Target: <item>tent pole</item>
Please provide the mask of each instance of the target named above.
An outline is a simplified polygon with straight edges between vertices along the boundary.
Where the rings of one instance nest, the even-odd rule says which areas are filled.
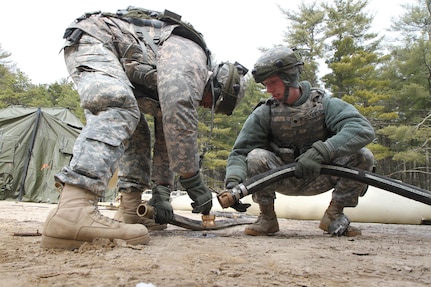
[[[24,188],[27,175],[30,162],[34,145],[37,132],[40,121],[41,115],[41,108],[39,107],[36,112],[35,124],[33,129],[32,132],[31,139],[29,147],[27,151],[27,155],[23,171],[24,173],[20,184],[19,197],[19,201],[22,201],[22,198],[25,193]]]

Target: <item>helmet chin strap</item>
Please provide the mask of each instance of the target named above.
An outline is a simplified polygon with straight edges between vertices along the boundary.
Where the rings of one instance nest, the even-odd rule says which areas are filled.
[[[298,84],[297,79],[293,81],[293,85],[294,84],[298,85],[298,86],[292,85],[292,81],[291,80],[287,74],[283,73],[284,74],[280,74],[280,78],[281,78],[284,84],[285,88],[285,90],[283,98],[283,103],[284,103],[288,104],[288,100],[290,95],[290,88],[297,89],[295,88],[299,88],[299,83]]]
[[[291,83],[285,80],[283,80],[284,86],[285,86],[285,90],[283,99],[283,103],[287,103],[287,102],[289,95],[290,86],[289,84]]]

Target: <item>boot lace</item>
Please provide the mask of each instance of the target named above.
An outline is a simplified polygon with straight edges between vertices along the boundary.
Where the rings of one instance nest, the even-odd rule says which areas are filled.
[[[97,205],[94,205],[94,209],[92,210],[91,214],[94,218],[97,221],[105,223],[108,225],[111,225],[120,223],[120,221],[110,218],[102,214],[98,208]]]

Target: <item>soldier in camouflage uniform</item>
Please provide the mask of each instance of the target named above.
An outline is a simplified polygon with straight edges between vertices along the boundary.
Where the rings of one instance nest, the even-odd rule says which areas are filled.
[[[366,193],[367,185],[353,180],[326,175],[320,175],[321,163],[344,165],[370,171],[374,168],[374,156],[365,146],[374,139],[374,130],[370,123],[351,105],[337,98],[333,98],[325,94],[323,90],[311,87],[309,82],[299,80],[303,65],[299,54],[291,49],[281,46],[267,50],[257,61],[252,72],[256,82],[263,83],[272,97],[256,107],[245,123],[228,158],[225,182],[226,188],[230,189],[247,178],[296,161],[295,177],[282,180],[252,194],[253,201],[259,204],[261,213],[256,222],[245,229],[246,235],[266,235],[280,231],[274,208],[275,192],[292,196],[309,196],[323,193],[333,188],[332,199],[319,225],[321,229],[333,235],[342,235],[353,236],[361,234],[360,230],[350,225],[350,221],[343,211],[344,207],[355,207],[358,203],[358,197]]]
[[[154,205],[156,217],[151,226],[168,223],[174,215],[169,200],[174,171],[180,175],[180,182],[192,199],[193,212],[208,214],[212,207],[212,194],[199,175],[197,143],[197,109],[200,104],[210,103],[210,107],[222,101],[222,94],[215,94],[212,89],[204,88],[218,83],[218,77],[211,74],[209,54],[201,35],[190,26],[175,18],[161,16],[158,12],[130,7],[115,14],[95,12],[88,13],[77,19],[66,29],[65,36],[64,55],[67,68],[77,88],[86,117],[86,125],[75,142],[72,161],[56,175],[56,180],[63,186],[58,206],[47,216],[43,231],[41,247],[74,249],[95,238],[122,239],[131,244],[146,244],[150,238],[144,222],[137,217],[136,208],[141,202],[141,192],[153,184],[153,196],[149,204]],[[119,167],[119,178],[118,187],[123,197],[121,213],[115,215],[118,220],[113,220],[101,215],[97,208],[98,198],[104,195],[109,179]],[[233,82],[231,86],[222,89],[235,89],[235,99],[240,100],[243,93],[241,69],[228,62],[220,66],[232,68],[240,80]],[[155,157],[151,173],[151,145],[150,132],[143,112],[155,117],[156,142],[154,148]],[[152,34],[151,42],[146,34]],[[156,56],[158,60],[156,73]]]

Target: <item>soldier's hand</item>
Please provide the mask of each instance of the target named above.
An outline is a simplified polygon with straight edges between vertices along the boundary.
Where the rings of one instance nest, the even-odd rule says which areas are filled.
[[[208,189],[204,191],[201,192],[206,192],[194,198],[194,202],[191,205],[193,209],[192,208],[192,213],[200,213],[205,215],[209,214],[211,209],[212,209],[212,194]]]
[[[173,208],[170,202],[170,189],[164,186],[160,185],[153,187],[152,193],[152,197],[149,201],[149,205],[154,207],[155,222],[161,224],[166,224],[170,222],[174,217]]]
[[[201,213],[205,215],[209,214],[212,207],[212,194],[208,187],[204,183],[199,172],[197,172],[193,177],[187,178],[180,177],[180,181],[181,185],[185,188],[188,194],[193,201],[191,205],[193,209],[192,208],[192,213]]]
[[[153,196],[148,203],[154,207],[154,218],[156,223],[162,224],[166,224],[170,222],[173,218],[174,215],[172,206],[170,202],[161,199],[157,196]]]
[[[315,178],[319,176],[321,171],[321,164],[326,161],[330,161],[330,156],[328,151],[326,149],[323,142],[317,140],[312,146],[312,147],[302,154],[296,159],[297,164],[295,170],[295,176],[298,178]]]
[[[298,178],[314,178],[320,175],[321,167],[321,163],[323,162],[323,158],[318,151],[311,147],[308,151],[301,155],[297,159],[297,164],[295,170],[295,176]]]

